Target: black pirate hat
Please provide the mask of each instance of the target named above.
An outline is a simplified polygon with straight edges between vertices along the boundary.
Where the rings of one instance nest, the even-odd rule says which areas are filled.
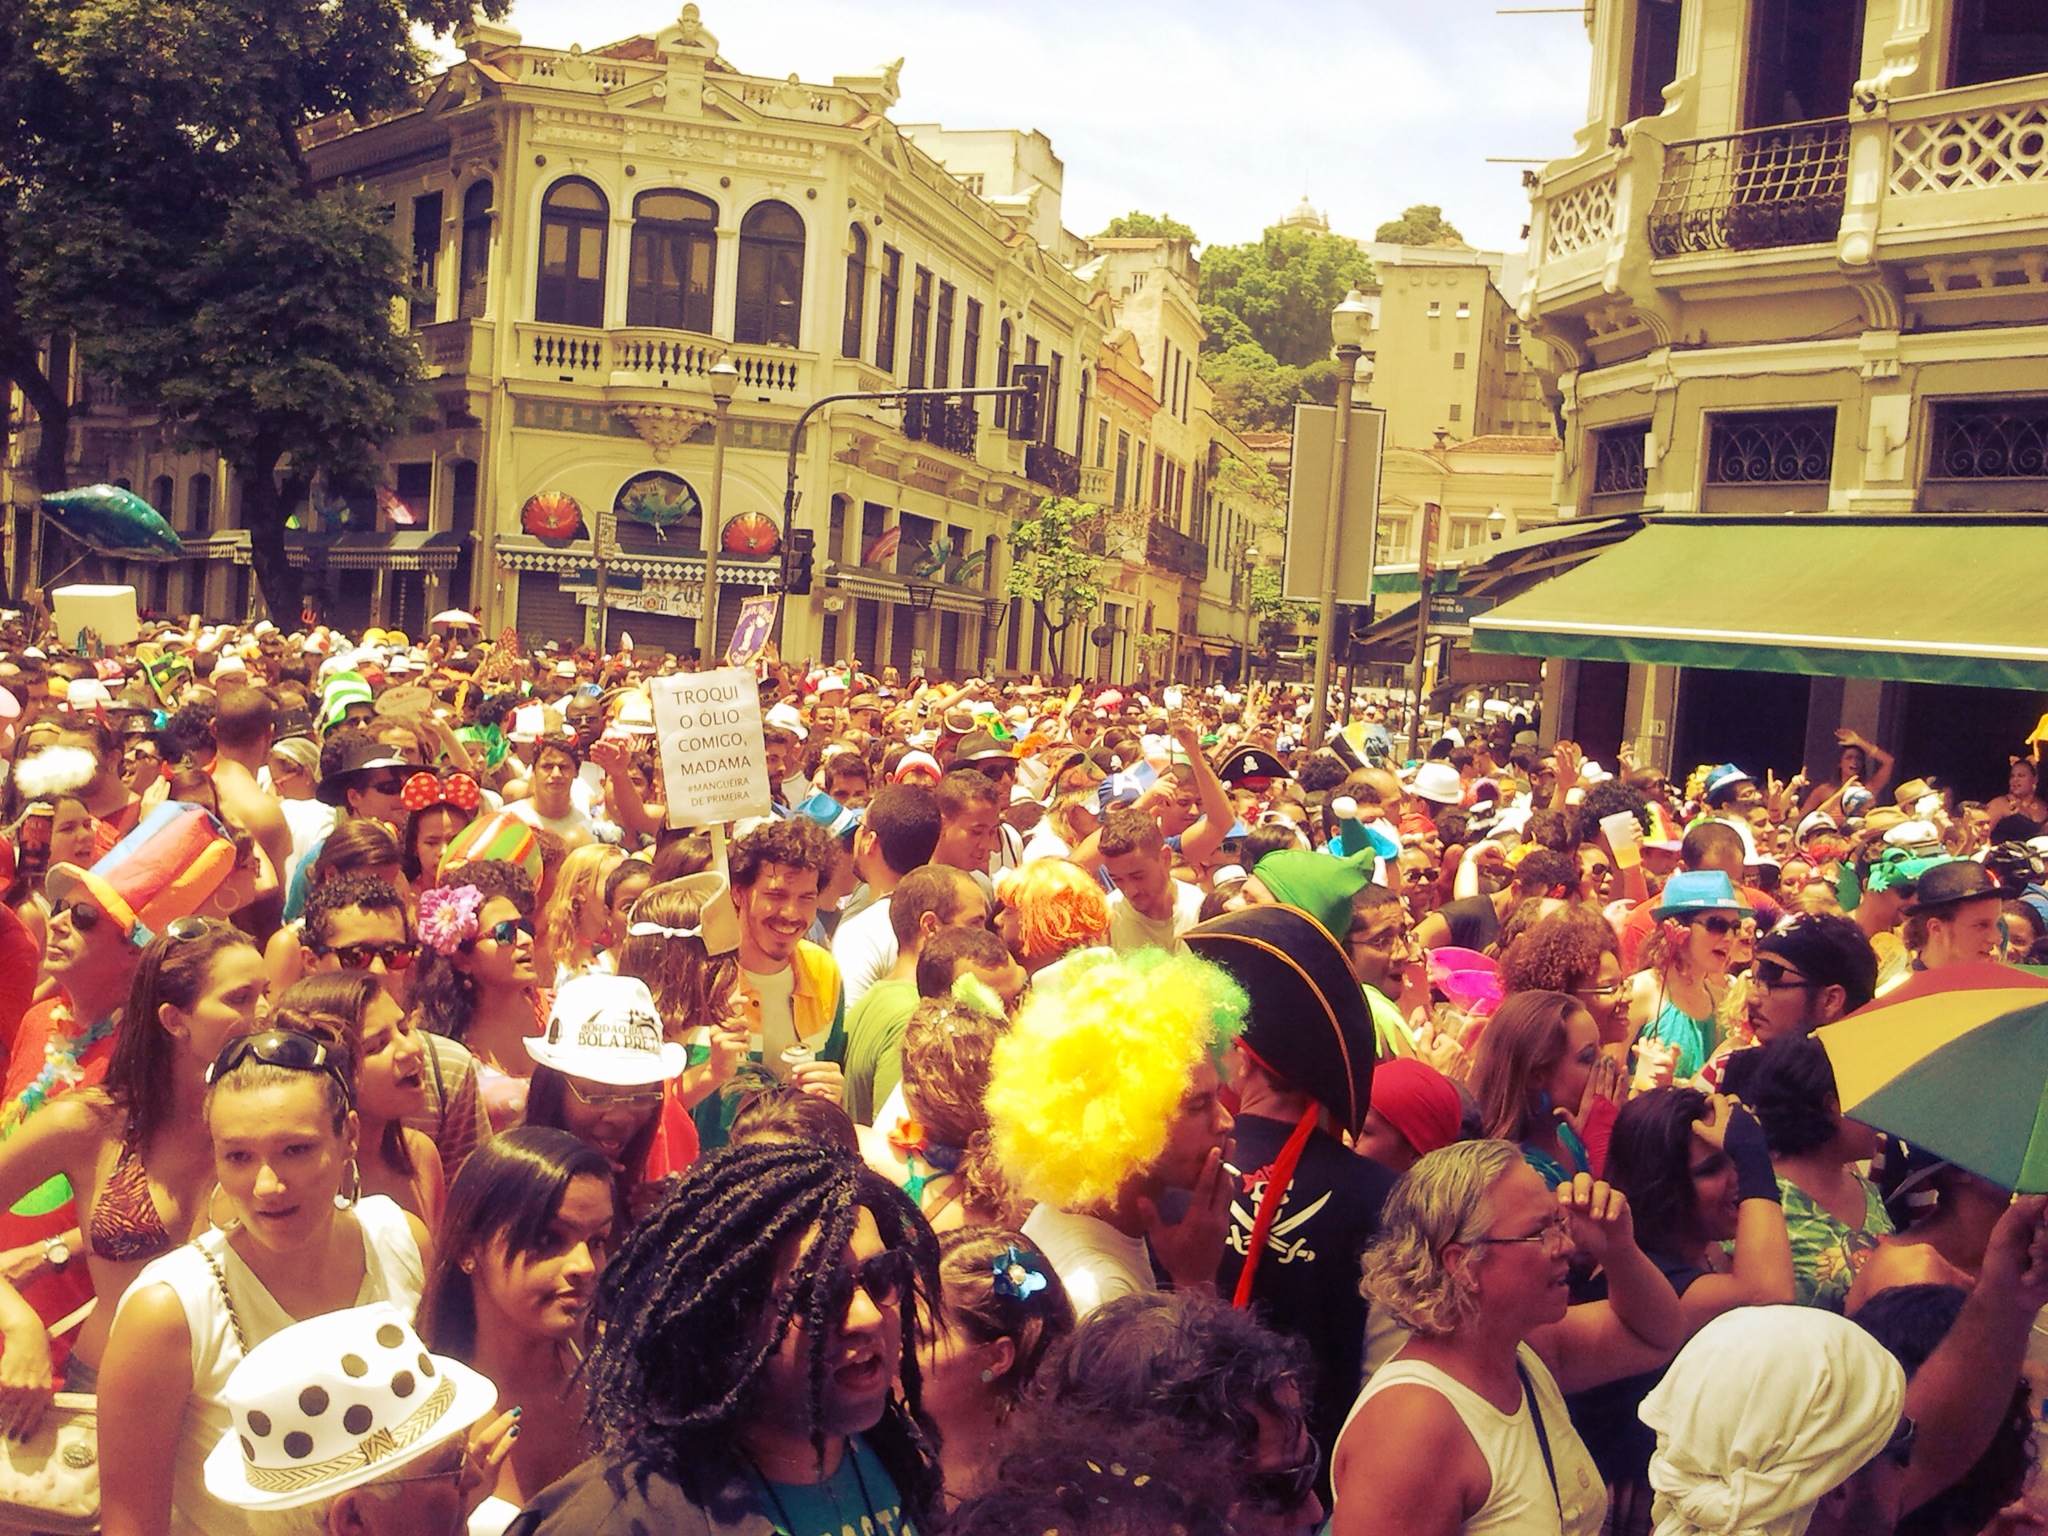
[[[1234,784],[1251,779],[1289,779],[1293,777],[1272,752],[1253,745],[1242,745],[1228,752],[1217,765],[1216,772],[1223,783]]]
[[[1355,1135],[1362,1129],[1370,1104],[1376,1038],[1368,1006],[1344,951],[1312,916],[1291,906],[1260,905],[1222,914],[1187,931],[1182,939],[1195,954],[1226,969],[1248,994],[1251,1003],[1240,1042],[1280,1080],[1326,1107],[1345,1130]]]

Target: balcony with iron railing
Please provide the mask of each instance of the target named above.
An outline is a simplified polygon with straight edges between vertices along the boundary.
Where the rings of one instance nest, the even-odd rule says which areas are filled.
[[[1739,251],[1833,242],[1840,228],[1848,189],[1850,123],[1845,117],[1757,129],[1720,137],[1671,143],[1665,147],[1662,173],[1648,219],[1648,240],[1653,255],[1662,259],[1718,251]]]
[[[1024,472],[1026,478],[1056,495],[1072,497],[1078,494],[1080,487],[1080,463],[1075,456],[1042,444],[1032,443],[1027,446]]]
[[[905,402],[903,413],[903,430],[906,437],[971,459],[976,456],[979,421],[978,413],[972,401],[937,398],[913,398]]]
[[[1146,531],[1146,560],[1151,566],[1198,580],[1205,576],[1207,569],[1207,549],[1201,540],[1181,530],[1165,517],[1155,516]]]
[[[1864,281],[1859,275],[1886,266],[1902,296],[1938,298],[2035,289],[2048,277],[2048,73],[1901,96],[1861,87],[1848,115],[1708,137],[1663,141],[1668,122],[1654,117],[1630,124],[1603,145],[1533,173],[1529,263],[1521,300],[1522,314],[1575,344],[1637,314],[1653,314],[1667,334],[1685,329],[1675,307],[1702,283],[1723,289],[1766,266],[1780,279],[1799,273],[1813,282]]]

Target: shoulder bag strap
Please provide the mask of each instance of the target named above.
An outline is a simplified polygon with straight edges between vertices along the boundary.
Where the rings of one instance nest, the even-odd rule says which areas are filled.
[[[1516,1362],[1516,1371],[1524,1393],[1524,1398],[1561,1519],[1561,1497],[1553,1455],[1542,1410],[1530,1374],[1519,1357]]]
[[[220,1260],[208,1249],[201,1244],[200,1253],[214,1274],[238,1347],[244,1356],[248,1354],[249,1346],[230,1293]]]

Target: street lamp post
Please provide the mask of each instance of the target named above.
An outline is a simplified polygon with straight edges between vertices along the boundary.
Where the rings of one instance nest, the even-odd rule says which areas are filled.
[[[1331,328],[1336,360],[1339,364],[1331,474],[1320,573],[1320,604],[1309,737],[1309,750],[1320,749],[1327,736],[1330,669],[1335,637],[1337,570],[1349,451],[1349,423],[1357,366],[1363,355],[1362,343],[1371,325],[1371,311],[1362,294],[1354,288],[1331,314]]]
[[[717,567],[724,461],[729,425],[729,408],[738,384],[738,369],[723,356],[708,371],[707,377],[714,404],[714,431],[710,485],[703,518],[704,571],[698,634],[699,668],[709,668],[715,655],[718,602]]]

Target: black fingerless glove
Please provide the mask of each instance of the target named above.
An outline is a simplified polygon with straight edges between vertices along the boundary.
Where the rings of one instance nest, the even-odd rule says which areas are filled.
[[[1754,1116],[1745,1108],[1736,1106],[1731,1109],[1723,1137],[1723,1150],[1736,1168],[1738,1200],[1763,1199],[1781,1203],[1781,1194],[1763,1131]]]

